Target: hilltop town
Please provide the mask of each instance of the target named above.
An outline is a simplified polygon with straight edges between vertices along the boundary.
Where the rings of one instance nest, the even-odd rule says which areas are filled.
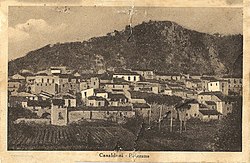
[[[80,74],[74,70],[67,69],[67,67],[51,67],[50,69],[34,73],[25,69],[19,73],[9,77],[8,86],[9,96],[8,103],[9,107],[20,107],[28,109],[47,120],[51,120],[50,124],[57,125],[64,125],[84,119],[92,120],[97,119],[102,119],[106,120],[113,116],[112,121],[118,121],[125,118],[130,118],[136,115],[141,115],[146,119],[151,119],[152,106],[149,102],[152,95],[167,97],[181,97],[174,103],[169,103],[168,108],[172,108],[178,103],[189,101],[191,108],[187,110],[186,116],[189,118],[198,118],[205,122],[214,119],[218,119],[232,112],[234,102],[232,96],[242,95],[242,78],[222,77],[200,76],[191,76],[187,74],[168,74],[156,73],[152,70],[142,69],[134,70],[118,69],[112,72],[106,72],[102,74]],[[157,103],[157,99],[153,102]]]
[[[149,127],[157,126],[159,129],[164,128],[161,124],[165,120],[168,124],[167,130],[173,131],[173,126],[178,123],[177,131],[181,133],[186,131],[186,121],[194,119],[200,121],[197,123],[204,123],[212,121],[216,123],[233,112],[238,101],[236,99],[242,95],[242,78],[230,77],[218,77],[205,75],[195,76],[191,76],[188,74],[167,74],[161,73],[148,69],[123,69],[119,68],[111,71],[106,71],[101,73],[81,74],[76,70],[72,70],[65,66],[59,66],[36,72],[32,72],[28,70],[22,70],[8,79],[8,102],[9,112],[15,108],[21,112],[26,112],[12,120],[14,124],[32,124],[62,126],[66,126],[83,122],[93,123],[100,122],[108,122],[116,124],[126,124],[132,119],[141,119],[143,124]],[[30,118],[24,114],[28,111],[34,115]]]

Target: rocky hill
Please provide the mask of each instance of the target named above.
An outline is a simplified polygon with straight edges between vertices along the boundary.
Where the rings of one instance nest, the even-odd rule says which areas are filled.
[[[64,65],[81,71],[90,69],[96,71],[101,68],[106,69],[117,67],[132,68],[143,68],[152,69],[159,72],[168,73],[178,72],[194,74],[212,74],[217,75],[226,74],[236,76],[242,76],[243,46],[243,39],[242,35],[238,35],[222,36],[218,34],[212,35],[187,29],[173,22],[167,21],[149,21],[132,27],[126,26],[124,30],[120,31],[116,31],[109,33],[105,36],[91,38],[90,40],[81,42],[60,43],[53,45],[48,45],[34,51],[29,52],[26,56],[13,60],[9,62],[9,74],[15,73],[22,69],[29,69],[35,71],[41,70],[53,66],[57,66]]]

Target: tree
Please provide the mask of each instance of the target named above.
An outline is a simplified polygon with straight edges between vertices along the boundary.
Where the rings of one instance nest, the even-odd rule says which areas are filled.
[[[239,99],[235,105],[234,104],[233,112],[226,117],[222,119],[222,120],[219,124],[219,129],[216,135],[215,140],[215,150],[220,151],[241,151],[242,149],[242,99]]]
[[[180,103],[176,105],[175,109],[176,109],[178,113],[178,117],[180,122],[180,133],[182,133],[182,132],[183,126],[185,131],[186,131],[187,115],[186,117],[187,111],[188,110],[192,107],[187,103],[185,101],[184,103]]]

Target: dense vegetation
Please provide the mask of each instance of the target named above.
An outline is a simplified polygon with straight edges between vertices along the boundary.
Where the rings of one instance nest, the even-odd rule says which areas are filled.
[[[217,151],[242,151],[242,98],[240,98],[234,107],[233,112],[223,119],[219,124],[219,128],[216,135],[215,139],[216,141],[215,146]]]
[[[41,70],[53,66],[64,65],[82,71],[88,69],[97,70],[101,68],[123,67],[130,68],[149,68],[157,71],[166,73],[177,72],[181,72],[193,74],[227,74],[237,76],[241,76],[242,72],[243,48],[242,35],[235,35],[225,36],[211,35],[186,29],[173,22],[167,21],[149,21],[138,25],[132,28],[132,36],[129,26],[126,26],[124,30],[120,31],[115,31],[104,36],[100,37],[95,37],[87,41],[80,42],[60,43],[53,45],[48,45],[40,49],[30,52],[25,56],[9,62],[9,74],[17,73],[20,69]]]

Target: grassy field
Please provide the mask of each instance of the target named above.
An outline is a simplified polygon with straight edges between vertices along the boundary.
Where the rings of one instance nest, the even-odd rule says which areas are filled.
[[[141,132],[137,131],[133,132],[120,126],[114,124],[108,125],[95,124],[91,124],[72,125],[66,126],[38,125],[16,124],[11,125],[8,137],[8,149],[12,150],[81,150],[85,151],[98,150],[127,150],[166,151],[213,151],[213,146],[214,138],[217,128],[216,123],[188,123],[187,131],[180,134],[178,130],[179,128],[178,124],[176,123],[173,129],[174,131],[170,133],[168,126],[162,126],[161,131],[159,131],[157,127],[150,130],[142,129]]]
[[[163,125],[160,132],[157,127],[154,129],[146,131],[143,137],[143,140],[147,142],[156,146],[157,146],[158,150],[169,151],[212,151],[214,150],[214,146],[215,138],[218,128],[218,124],[217,122],[203,123],[191,122],[187,124],[187,131],[183,131],[181,134],[179,131],[179,125],[177,122],[173,127],[173,132],[169,132],[169,126]]]
[[[11,150],[90,150],[134,150],[137,145],[135,145],[136,136],[131,132],[119,126],[110,126],[112,127],[102,126],[99,127],[93,126],[76,125],[62,126],[63,127],[57,126],[28,125],[22,124],[15,124],[12,128],[8,136],[8,149]],[[154,149],[154,147],[148,143],[144,141],[140,141],[139,143],[142,148],[147,149]]]

